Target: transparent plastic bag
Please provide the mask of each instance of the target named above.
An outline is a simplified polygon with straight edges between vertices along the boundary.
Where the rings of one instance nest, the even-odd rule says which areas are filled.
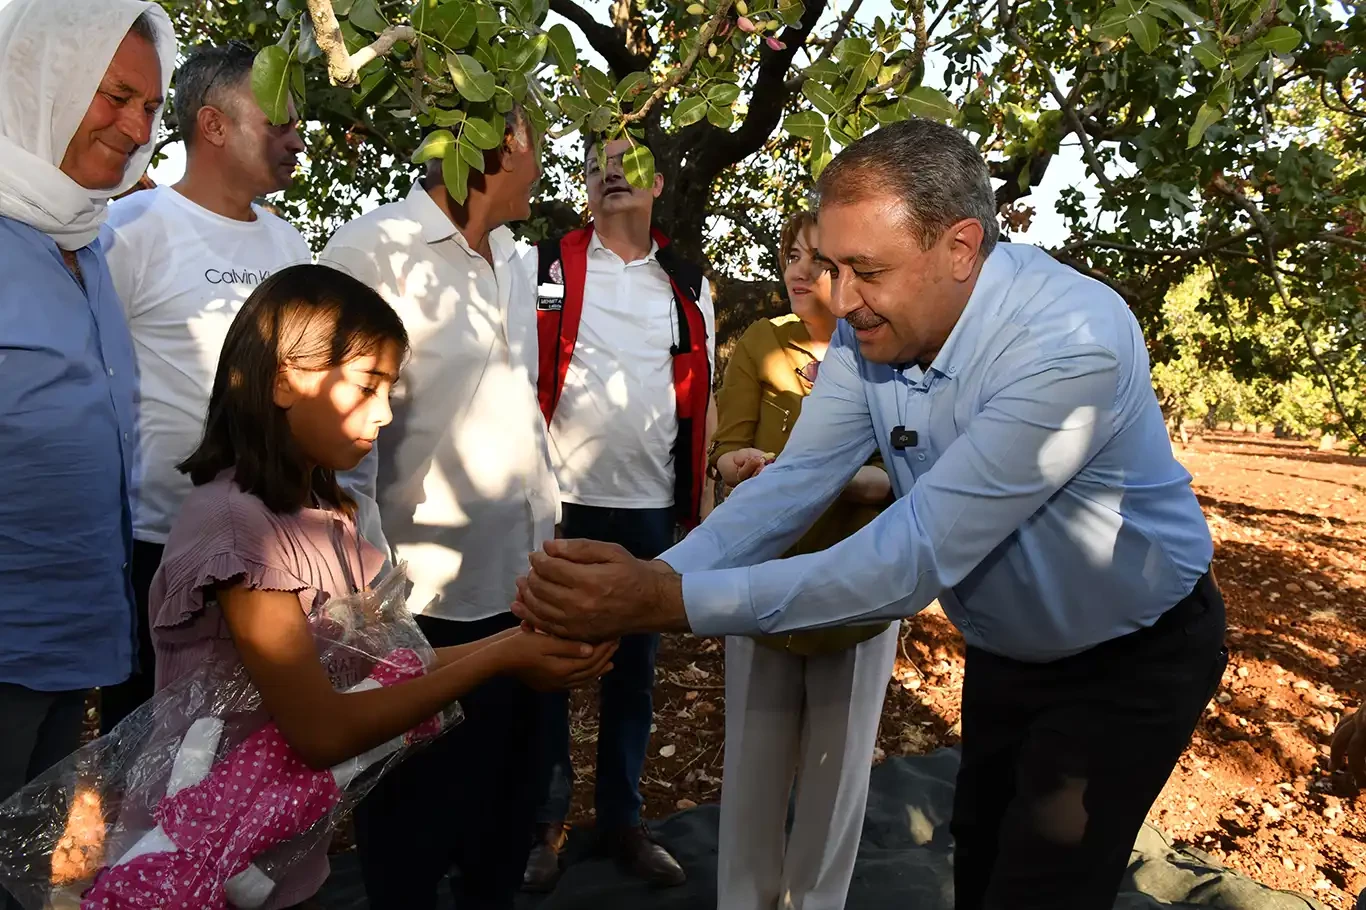
[[[208,666],[161,691],[111,731],[68,757],[0,805],[0,881],[27,910],[53,907],[86,910],[141,910],[145,908],[254,908],[264,906],[281,880],[301,860],[326,844],[342,819],[385,773],[419,744],[434,737],[462,718],[457,704],[399,737],[330,769],[313,771],[293,752],[264,711],[259,694],[242,667],[226,671]],[[326,602],[310,619],[320,658],[335,688],[346,691],[389,685],[419,676],[432,666],[435,655],[406,608],[407,576],[399,565],[373,590]]]

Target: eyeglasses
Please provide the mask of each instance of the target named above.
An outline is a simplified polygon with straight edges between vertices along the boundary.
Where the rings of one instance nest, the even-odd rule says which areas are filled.
[[[809,384],[815,384],[818,374],[820,365],[820,361],[813,359],[802,367],[793,369],[798,375]]]

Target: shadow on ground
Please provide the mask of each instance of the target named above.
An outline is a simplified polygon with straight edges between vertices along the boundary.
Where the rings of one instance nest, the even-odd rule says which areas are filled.
[[[951,910],[953,889],[949,821],[958,754],[948,748],[926,755],[890,759],[874,770],[864,831],[847,910],[885,910],[889,908]],[[544,898],[523,895],[517,910],[708,910],[715,907],[717,806],[708,805],[678,813],[652,827],[689,872],[689,883],[676,889],[653,890],[623,877],[609,861],[584,857],[583,839],[569,846],[571,864],[554,893]],[[1300,896],[1265,888],[1239,875],[1222,869],[1195,851],[1176,851],[1157,830],[1146,827],[1138,839],[1116,910],[1157,910],[1165,907],[1228,910],[1321,910],[1324,905]],[[318,902],[328,910],[364,910],[366,905],[353,852],[333,857],[333,874]],[[442,910],[450,909],[449,895],[443,895]]]

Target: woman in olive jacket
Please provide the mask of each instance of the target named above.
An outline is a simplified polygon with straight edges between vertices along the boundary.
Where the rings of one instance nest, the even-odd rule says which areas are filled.
[[[852,875],[865,809],[871,762],[884,696],[896,654],[898,626],[883,623],[758,638],[726,638],[726,725],[718,875],[718,910],[841,910]],[[717,423],[709,458],[713,480],[731,488],[760,472],[782,449],[813,386],[837,321],[830,311],[830,275],[816,253],[815,219],[803,212],[787,222],[780,249],[792,314],[753,324],[735,346],[717,400]],[[824,550],[872,521],[891,500],[891,481],[875,455],[787,555]],[[793,784],[796,788],[795,815],[790,835],[784,833]]]

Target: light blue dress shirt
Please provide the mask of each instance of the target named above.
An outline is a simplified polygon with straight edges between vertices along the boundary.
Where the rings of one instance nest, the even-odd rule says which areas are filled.
[[[850,328],[842,322],[789,440],[775,464],[743,484],[698,529],[660,558],[683,574],[683,595],[691,628],[699,635],[778,633],[913,615],[937,598],[970,646],[1028,662],[1051,661],[1151,625],[1192,590],[1212,559],[1212,539],[1184,468],[1175,460],[1151,382],[1146,347],[1136,320],[1117,294],[1030,246],[999,244],[986,261],[961,319],[928,370],[864,362]],[[829,504],[879,445],[898,500],[875,521],[827,551],[775,560]],[[892,450],[888,435],[899,426],[919,434],[916,447]]]
[[[130,334],[98,241],[77,252],[86,290],[76,283],[52,238],[11,218],[0,217],[0,458],[0,681],[43,691],[61,691],[114,684],[127,678],[133,667],[136,628],[128,566],[131,550],[131,517],[127,496],[135,438],[135,362]]]

